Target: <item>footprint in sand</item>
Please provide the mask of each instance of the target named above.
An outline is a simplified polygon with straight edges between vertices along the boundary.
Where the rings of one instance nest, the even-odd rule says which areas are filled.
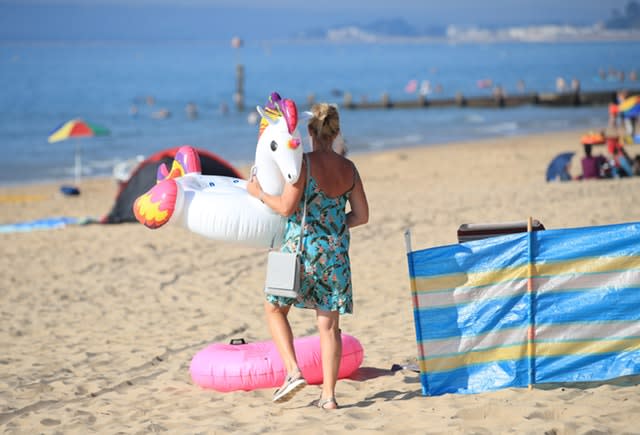
[[[48,418],[46,418],[42,420],[41,419],[40,423],[45,426],[55,426],[60,424],[62,422],[59,420],[52,419]]]

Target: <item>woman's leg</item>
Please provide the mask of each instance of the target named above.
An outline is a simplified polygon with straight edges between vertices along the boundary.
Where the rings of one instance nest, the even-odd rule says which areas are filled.
[[[288,374],[294,374],[299,373],[298,366],[293,343],[293,334],[287,316],[291,306],[278,306],[265,301],[264,305],[267,321],[271,334],[273,340],[285,365]]]
[[[342,344],[339,326],[339,311],[326,311],[316,310],[317,324],[320,337],[323,380],[321,399],[335,398],[335,387],[337,382],[342,350]],[[326,404],[325,408],[331,408],[335,407],[335,402]]]

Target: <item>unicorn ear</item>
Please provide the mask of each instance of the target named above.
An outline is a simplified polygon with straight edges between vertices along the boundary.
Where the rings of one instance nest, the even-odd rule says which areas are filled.
[[[256,110],[261,117],[261,118],[267,120],[271,125],[273,122],[273,121],[270,116],[267,115],[262,107],[258,105],[257,107],[256,105]]]
[[[308,111],[303,111],[303,112],[299,114],[299,120],[307,120],[313,117],[313,116],[312,112]]]

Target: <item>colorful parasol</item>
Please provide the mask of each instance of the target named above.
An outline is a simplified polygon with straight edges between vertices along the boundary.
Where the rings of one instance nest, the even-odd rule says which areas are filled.
[[[48,138],[48,142],[51,143],[57,142],[73,138],[82,138],[100,136],[105,136],[111,134],[107,128],[94,124],[92,124],[80,119],[73,119],[62,124],[52,131]],[[81,161],[80,144],[76,142],[75,159],[75,180],[77,184],[81,176]]]
[[[49,135],[48,140],[49,143],[53,143],[71,138],[102,136],[110,134],[109,130],[101,126],[100,126],[86,122],[80,119],[73,119],[62,124],[58,127]]]
[[[631,96],[625,99],[618,105],[618,109],[620,113],[627,117],[634,117],[640,115],[640,96],[634,95],[636,96]]]

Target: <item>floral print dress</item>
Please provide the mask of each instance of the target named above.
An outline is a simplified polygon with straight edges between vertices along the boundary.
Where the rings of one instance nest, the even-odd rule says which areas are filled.
[[[326,311],[337,311],[341,314],[352,313],[353,308],[351,276],[349,253],[350,233],[347,225],[345,207],[353,186],[345,193],[337,197],[330,197],[321,190],[313,177],[309,176],[306,187],[307,213],[303,238],[301,261],[301,278],[299,295],[297,299],[279,296],[267,295],[267,299],[270,303],[280,305],[294,305],[300,308],[308,308]],[[296,212],[289,217],[286,226],[282,252],[295,252],[298,244],[304,197],[304,194]],[[356,174],[354,166],[354,185]]]

